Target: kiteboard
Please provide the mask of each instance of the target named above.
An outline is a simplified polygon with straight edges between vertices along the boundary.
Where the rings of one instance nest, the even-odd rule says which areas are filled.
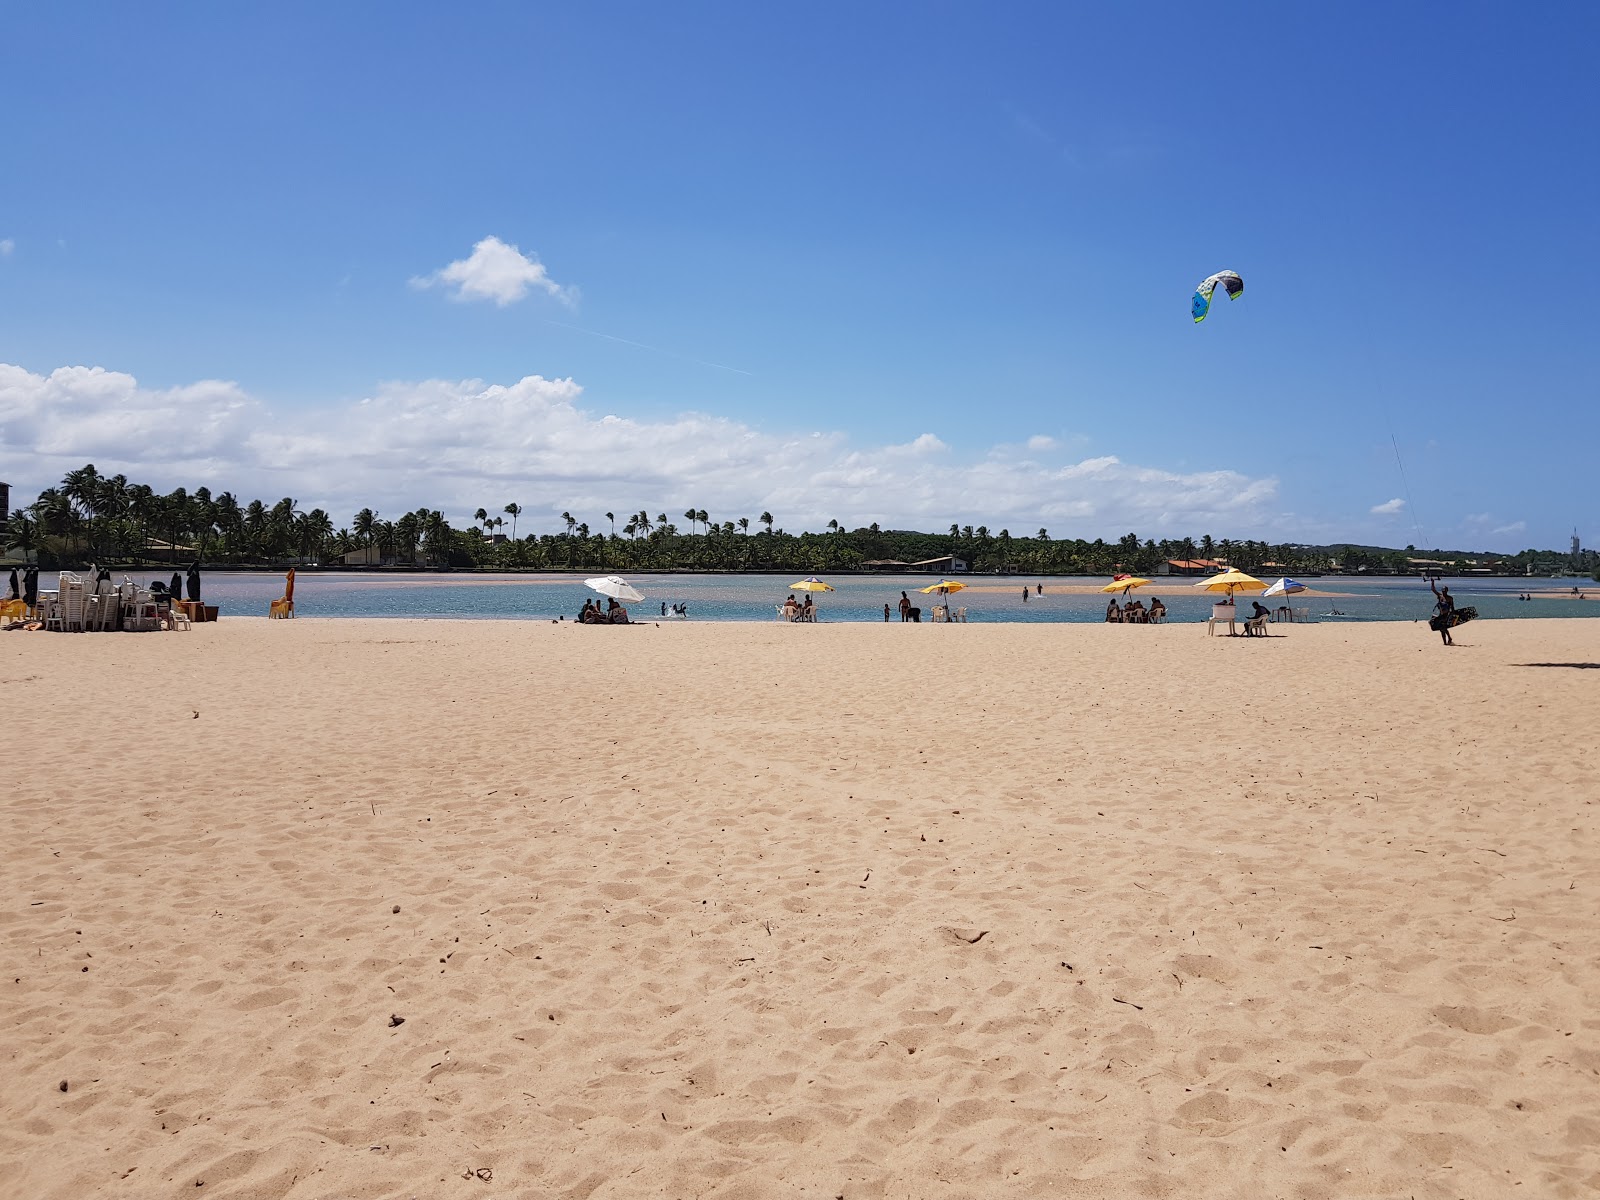
[[[1478,614],[1476,608],[1469,606],[1454,609],[1450,614],[1432,617],[1429,622],[1430,629],[1437,631],[1452,628],[1468,622],[1477,618]]]

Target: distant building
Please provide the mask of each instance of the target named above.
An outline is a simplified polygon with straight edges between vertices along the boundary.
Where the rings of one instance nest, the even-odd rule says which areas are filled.
[[[885,571],[900,571],[909,569],[912,564],[899,560],[867,560],[861,564],[863,568]]]
[[[1216,572],[1226,569],[1226,564],[1214,559],[1199,559],[1195,560],[1167,560],[1158,567],[1158,573],[1165,575],[1195,575]]]
[[[194,559],[199,555],[196,547],[148,537],[144,546],[143,557],[156,562],[170,562],[189,561]]]
[[[1581,559],[1581,545],[1579,536],[1575,528],[1571,540],[1571,553],[1575,566]],[[0,489],[3,489],[6,485],[0,484]],[[0,502],[0,508],[4,507],[3,502]]]
[[[967,561],[955,556],[944,556],[925,560],[921,560],[910,564],[911,569],[931,573],[937,573],[946,572],[950,573],[965,572],[969,569]]]

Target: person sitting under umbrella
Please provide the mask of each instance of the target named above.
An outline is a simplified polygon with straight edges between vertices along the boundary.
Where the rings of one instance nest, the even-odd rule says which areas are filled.
[[[621,624],[630,623],[628,611],[615,597],[608,598],[606,620],[612,624]]]
[[[1114,597],[1108,604],[1105,617],[1105,621],[1109,623],[1114,623],[1122,621],[1123,617],[1122,611]]]
[[[1259,600],[1252,600],[1253,609],[1251,619],[1255,619],[1270,618],[1272,614],[1270,609],[1261,604]]]

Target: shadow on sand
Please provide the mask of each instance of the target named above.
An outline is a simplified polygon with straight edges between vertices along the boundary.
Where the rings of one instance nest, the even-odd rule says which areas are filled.
[[[1514,664],[1523,667],[1558,668],[1587,669],[1600,669],[1600,663],[1594,662],[1540,662],[1534,663]]]

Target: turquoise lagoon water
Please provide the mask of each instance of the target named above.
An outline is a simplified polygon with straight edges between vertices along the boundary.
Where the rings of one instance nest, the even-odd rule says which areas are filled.
[[[578,576],[439,573],[396,574],[302,572],[297,576],[296,605],[298,617],[390,617],[468,619],[573,619],[590,593]],[[739,575],[639,575],[628,578],[648,599],[628,607],[637,619],[659,618],[661,604],[687,603],[691,620],[774,621],[774,609],[789,593],[790,577]],[[1103,620],[1107,596],[1062,593],[1060,586],[1095,586],[1108,581],[1085,578],[967,576],[970,588],[951,598],[954,606],[966,605],[970,622],[1097,622]],[[1483,618],[1600,616],[1600,583],[1571,579],[1457,578],[1445,580],[1460,605],[1474,605]],[[1286,602],[1309,611],[1312,620],[1426,620],[1434,602],[1424,580],[1400,578],[1327,577],[1306,581],[1318,590],[1340,594],[1335,598],[1301,596],[1263,600],[1270,607]],[[884,603],[896,608],[902,589],[926,612],[936,600],[914,590],[933,582],[928,576],[829,576],[837,591],[816,596],[821,621],[882,621]],[[270,600],[282,594],[283,576],[218,571],[204,575],[204,598],[227,616],[265,616]],[[1191,587],[1193,580],[1172,578],[1134,592],[1147,603],[1153,594],[1167,605],[1170,621],[1204,621],[1213,598]],[[1515,599],[1521,590],[1570,590],[1574,585],[1587,592],[1590,600]],[[1044,585],[1044,594],[1021,600],[1024,583]],[[132,572],[139,582],[167,578],[170,572]],[[54,577],[43,576],[41,587],[54,587]]]

